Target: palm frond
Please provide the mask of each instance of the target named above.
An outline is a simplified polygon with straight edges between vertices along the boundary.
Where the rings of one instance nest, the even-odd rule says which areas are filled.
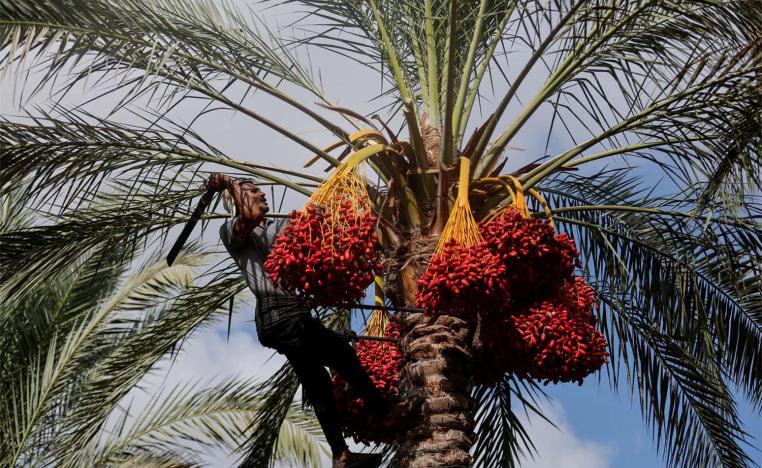
[[[274,451],[274,461],[312,468],[319,468],[330,455],[327,445],[323,440],[323,432],[313,412],[302,409],[301,403],[293,403],[280,429],[277,444]]]
[[[0,188],[3,192],[14,189],[25,181],[23,193],[31,202],[56,200],[62,208],[75,208],[90,201],[108,179],[133,179],[138,176],[166,174],[169,182],[172,174],[197,172],[202,164],[214,164],[290,188],[307,195],[312,192],[300,184],[320,182],[321,178],[297,173],[284,169],[233,160],[206,142],[196,133],[188,129],[168,127],[147,129],[99,118],[84,112],[67,112],[57,119],[45,114],[22,121],[0,120],[0,159],[2,166],[0,173]],[[128,191],[136,190],[133,183]],[[166,183],[156,189],[172,185]],[[296,174],[298,181],[291,179]]]
[[[480,93],[479,86],[495,56],[496,47],[504,40],[516,38],[506,33],[506,25],[521,3],[514,0],[473,0],[456,2],[456,8],[451,11],[451,2],[444,0],[429,0],[420,3],[381,1],[370,4],[351,0],[293,0],[285,3],[299,5],[307,13],[297,24],[309,33],[295,42],[299,45],[321,48],[341,55],[380,72],[391,89],[397,91],[395,98],[404,103],[408,100],[420,101],[421,109],[434,128],[452,128],[459,142],[462,137],[473,105]],[[448,101],[446,89],[452,90],[452,119],[445,116]],[[524,7],[532,9],[531,2]],[[448,84],[447,73],[452,74]]]
[[[517,467],[522,459],[531,458],[536,452],[535,446],[514,408],[518,402],[526,414],[536,416],[549,422],[538,406],[538,397],[545,396],[537,383],[532,381],[519,381],[514,376],[497,384],[494,388],[478,387],[474,389],[473,396],[478,405],[476,416],[476,443],[472,449],[474,460],[474,466],[485,467]]]
[[[95,249],[118,252],[127,260],[139,246],[145,245],[145,236],[171,226],[184,220],[173,215],[183,201],[189,201],[195,191],[182,191],[164,195],[157,201],[150,191],[132,195],[132,202],[126,201],[124,195],[102,195],[99,199],[99,205],[90,209],[75,211],[60,218],[58,224],[25,228],[0,235],[1,255],[4,268],[0,282],[3,297],[19,296],[48,279],[66,271],[77,259],[81,252]]]
[[[754,22],[742,13],[759,8],[746,2],[681,2],[679,6],[655,1],[617,3],[603,7],[593,2],[579,2],[550,9],[540,20],[530,13],[522,20],[528,30],[537,32],[539,43],[531,48],[532,56],[518,74],[497,109],[476,153],[481,160],[476,175],[483,176],[490,172],[505,148],[541,107],[554,110],[547,139],[570,139],[575,147],[546,162],[523,177],[522,181],[531,186],[582,152],[597,145],[606,150],[628,144],[674,139],[676,135],[689,141],[669,146],[675,152],[665,155],[676,162],[675,172],[690,180],[696,168],[713,168],[721,155],[708,148],[724,137],[748,101],[757,102],[759,89],[753,85],[758,66],[753,57],[753,47],[735,31],[729,30],[725,19],[738,18],[729,24],[753,27]],[[481,149],[486,148],[500,115],[517,99],[527,76],[538,73],[534,67],[541,58],[548,67],[548,79],[527,103],[515,104],[517,115],[481,159]],[[652,160],[661,172],[670,169],[661,160]],[[708,143],[693,143],[694,137]]]
[[[654,427],[657,441],[670,459],[683,466],[730,464],[742,465],[747,459],[740,445],[745,438],[724,378],[744,386],[750,398],[758,404],[762,379],[757,370],[762,340],[760,313],[745,297],[758,297],[758,287],[739,292],[709,277],[703,265],[713,254],[707,250],[711,241],[715,250],[729,249],[758,256],[759,244],[718,245],[710,230],[687,229],[685,217],[654,215],[646,209],[627,212],[589,208],[556,217],[556,222],[567,229],[580,245],[589,270],[606,304],[601,318],[612,346],[612,384],[618,388],[619,360],[624,367],[630,391],[639,391],[646,421]],[[554,206],[593,203],[625,204],[636,207],[649,203],[629,191],[636,185],[614,175],[607,184],[603,176],[592,185],[587,178],[559,182],[551,201]],[[724,230],[737,229],[739,240],[754,227],[731,227],[717,223]],[[751,261],[747,270],[735,271],[729,276],[753,274],[759,262]],[[724,330],[732,330],[732,341]],[[724,251],[721,258],[731,258]]]
[[[759,191],[761,185],[762,174],[760,170],[762,159],[759,152],[761,135],[758,129],[762,126],[760,120],[762,116],[762,107],[758,104],[749,106],[740,113],[739,119],[729,126],[724,141],[717,142],[717,147],[713,149],[720,157],[716,160],[714,166],[704,168],[711,171],[706,178],[706,184],[696,204],[696,211],[700,212],[709,205],[711,201],[719,199],[721,203],[730,205],[725,208],[729,211],[741,205],[745,205],[746,195]]]
[[[145,408],[129,422],[125,423],[126,429],[102,436],[93,443],[93,455],[87,464],[110,464],[120,459],[128,459],[136,453],[162,453],[169,450],[180,450],[184,453],[202,455],[212,450],[220,450],[231,454],[247,436],[246,431],[250,418],[256,413],[261,405],[260,393],[263,385],[252,381],[229,378],[222,381],[203,384],[180,383],[168,390],[157,392]],[[312,467],[321,467],[321,454],[326,455],[326,449],[321,430],[313,414],[302,411],[298,405],[292,405],[282,425],[275,457],[278,461]],[[129,414],[129,407],[122,409],[125,419]],[[117,422],[116,427],[123,426]]]
[[[19,358],[9,362],[8,380],[1,383],[8,396],[2,407],[3,423],[11,425],[3,428],[3,463],[12,465],[27,463],[35,464],[51,456],[50,450],[68,412],[74,411],[79,403],[79,391],[100,363],[127,341],[129,336],[154,317],[149,313],[179,290],[188,286],[189,279],[188,267],[198,262],[198,256],[182,255],[176,267],[150,266],[141,270],[131,279],[116,287],[116,279],[123,273],[125,266],[124,258],[117,254],[110,258],[104,251],[97,251],[79,269],[73,281],[63,283],[65,289],[55,308],[45,311],[48,321],[38,328],[45,333],[42,340],[26,340],[37,346],[30,346],[21,340],[3,341],[9,356]],[[3,319],[12,321],[21,318],[20,325],[24,323],[22,308],[30,302],[13,300],[4,303]],[[130,312],[138,303],[145,312]],[[42,290],[49,285],[41,284],[36,290]]]
[[[36,61],[47,69],[36,90],[67,72],[74,74],[60,92],[66,93],[79,82],[87,82],[102,73],[117,78],[109,91],[127,91],[119,104],[119,108],[141,96],[159,97],[159,102],[166,104],[191,92],[198,93],[248,115],[318,154],[328,161],[335,161],[321,150],[293,133],[225,96],[223,91],[234,83],[265,92],[304,113],[341,138],[347,135],[342,129],[288,95],[277,84],[283,79],[325,100],[311,76],[265,26],[244,15],[234,7],[207,1],[200,2],[181,0],[121,1],[99,0],[95,2],[75,2],[71,4],[24,2],[0,6],[0,51],[0,60],[7,72],[14,64],[19,75],[25,62]],[[78,69],[77,65],[86,58],[89,65]]]
[[[260,391],[262,398],[262,405],[253,418],[247,430],[250,436],[239,449],[247,453],[241,464],[240,467],[253,467],[268,466],[277,454],[277,448],[281,427],[292,404],[299,385],[298,379],[288,363],[286,363],[275,373],[271,376],[267,383]]]
[[[32,224],[32,217],[30,211],[25,207],[24,199],[19,192],[22,190],[18,189],[14,191],[10,191],[0,196],[0,233],[16,230]]]
[[[203,466],[200,459],[189,453],[176,450],[169,450],[164,452],[146,451],[134,451],[133,453],[125,454],[121,457],[115,457],[111,460],[112,464],[108,465],[123,468],[141,467],[144,468],[194,468]]]
[[[95,436],[108,416],[117,406],[130,389],[140,381],[161,358],[171,351],[187,335],[217,311],[221,314],[228,299],[245,288],[242,279],[224,274],[202,287],[196,286],[189,288],[166,306],[160,315],[136,333],[131,334],[120,347],[97,364],[82,385],[78,393],[79,401],[74,411],[70,412],[62,422],[62,426],[53,453],[61,460],[73,460]]]
[[[741,447],[746,435],[741,427],[728,389],[718,377],[717,370],[697,361],[670,336],[659,333],[654,327],[638,319],[643,311],[627,310],[628,306],[620,301],[613,303],[608,298],[614,295],[609,291],[601,290],[604,301],[619,318],[623,324],[627,324],[633,333],[629,334],[617,327],[617,335],[631,347],[632,371],[630,387],[637,388],[646,422],[653,426],[657,445],[664,450],[666,457],[678,466],[746,466],[751,460]]]

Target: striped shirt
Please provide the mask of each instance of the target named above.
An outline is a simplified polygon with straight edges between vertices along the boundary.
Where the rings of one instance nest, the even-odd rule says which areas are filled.
[[[264,263],[271,250],[277,236],[285,227],[290,219],[266,219],[265,223],[254,228],[245,239],[240,241],[234,238],[232,219],[223,224],[220,230],[220,236],[223,243],[243,274],[250,289],[256,296],[256,303],[255,318],[258,334],[263,345],[267,345],[268,338],[268,332],[296,318],[309,314],[309,310],[294,296],[275,285],[267,275],[264,269]]]

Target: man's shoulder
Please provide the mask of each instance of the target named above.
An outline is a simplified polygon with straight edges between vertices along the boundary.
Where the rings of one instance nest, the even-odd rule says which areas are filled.
[[[221,240],[227,247],[231,242],[233,237],[232,233],[233,225],[233,220],[228,220],[222,224],[219,231]]]
[[[246,239],[237,239],[234,233],[234,220],[227,220],[220,228],[220,237],[223,243],[231,254],[232,254],[241,250],[249,243]]]

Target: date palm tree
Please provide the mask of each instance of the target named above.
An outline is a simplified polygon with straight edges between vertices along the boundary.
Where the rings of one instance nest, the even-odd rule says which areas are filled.
[[[525,189],[535,189],[548,200],[555,225],[575,239],[583,255],[583,273],[600,295],[599,321],[610,343],[611,358],[605,374],[613,388],[634,395],[667,463],[679,466],[745,466],[751,462],[735,404],[736,392],[758,411],[762,408],[762,330],[759,217],[762,5],[748,0],[422,0],[414,2],[377,0],[287,0],[263,2],[267,12],[290,10],[291,29],[276,32],[240,3],[205,0],[20,0],[0,5],[0,63],[9,83],[35,77],[28,91],[52,90],[53,105],[25,109],[28,116],[0,121],[0,191],[22,188],[26,205],[51,212],[51,223],[2,233],[0,297],[12,301],[43,282],[69,273],[82,252],[123,248],[136,255],[187,218],[206,170],[243,174],[297,205],[298,196],[308,196],[348,152],[363,151],[374,176],[367,181],[382,232],[387,300],[396,307],[414,304],[416,286],[452,206],[459,156],[470,158],[471,203],[477,220],[511,200],[503,189],[484,180],[513,174]],[[432,317],[405,313],[403,385],[426,394],[426,417],[392,449],[402,466],[511,466],[534,447],[516,415],[526,408],[543,417],[534,400],[542,391],[536,382],[508,377],[493,389],[472,386],[471,374],[476,358],[473,323],[455,316]],[[173,325],[130,348],[141,364],[130,379],[144,371],[245,287],[231,262],[204,275],[204,285],[172,307]],[[227,111],[270,129],[301,149],[308,170],[236,158],[210,143],[197,119],[209,113]],[[262,405],[245,448],[249,466],[267,465],[296,390],[296,379],[286,366],[261,390]],[[347,68],[369,68],[382,86],[366,93],[379,108],[369,113],[336,105],[323,90],[308,54],[323,58],[335,53]],[[111,396],[79,410],[49,452],[66,463],[91,442],[126,382],[124,374],[105,374],[95,391]],[[272,115],[279,106],[319,127],[339,142],[327,148]],[[539,128],[547,142],[532,161],[517,162],[517,142]],[[104,112],[86,111],[85,103],[110,97],[115,103]],[[173,121],[173,110],[194,109],[183,125]],[[77,98],[83,86],[96,95]]]

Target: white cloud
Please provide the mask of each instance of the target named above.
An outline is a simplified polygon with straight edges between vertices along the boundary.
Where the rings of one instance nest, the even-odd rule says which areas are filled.
[[[164,381],[164,387],[180,381],[218,379],[235,375],[245,378],[257,377],[261,378],[271,374],[284,362],[283,356],[277,355],[271,358],[273,350],[262,347],[253,335],[254,326],[250,323],[248,332],[241,326],[231,333],[229,340],[226,339],[226,326],[223,325],[203,331],[184,343],[180,355],[173,364],[164,359],[157,367],[158,371],[149,379],[154,381],[160,377]]]
[[[557,428],[538,417],[530,418],[529,422],[524,419],[529,434],[536,447],[537,454],[534,459],[525,459],[519,465],[525,468],[607,468],[611,466],[611,461],[615,451],[614,447],[596,442],[582,439],[575,435],[566,417],[562,407],[558,404],[548,404],[542,408],[543,413],[556,424]]]

